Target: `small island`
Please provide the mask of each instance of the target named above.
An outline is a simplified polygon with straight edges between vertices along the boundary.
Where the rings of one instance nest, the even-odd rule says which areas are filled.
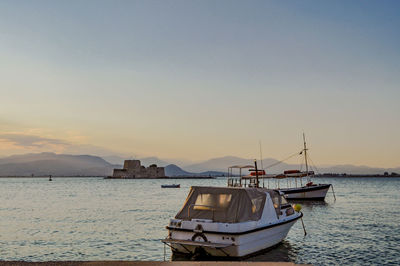
[[[153,164],[148,167],[142,166],[140,160],[125,160],[124,165],[122,169],[113,169],[113,175],[106,178],[111,179],[146,179],[165,178],[169,178],[165,175],[165,171],[164,167],[159,167],[155,164]]]
[[[166,167],[159,167],[155,164],[151,164],[150,166],[146,167],[141,164],[140,160],[125,160],[124,165],[122,169],[113,169],[113,175],[105,178],[108,179],[165,179],[169,178],[174,179],[210,179],[214,178],[210,171],[202,174],[196,174],[183,171],[178,167],[174,165],[170,165]],[[170,174],[170,176],[165,175],[166,169],[171,169],[169,168],[173,168],[175,172],[178,170],[183,174]]]

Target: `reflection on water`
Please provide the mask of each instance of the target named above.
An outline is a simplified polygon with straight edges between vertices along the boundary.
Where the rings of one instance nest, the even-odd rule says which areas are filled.
[[[300,205],[309,207],[318,206],[325,206],[329,205],[329,203],[325,201],[317,200],[319,201],[304,200],[306,201],[298,200],[288,200],[289,203],[294,204],[302,204]]]
[[[170,218],[175,216],[182,206],[191,186],[201,185],[226,186],[226,179],[188,180],[169,180],[173,183],[181,183],[181,189],[161,189],[166,180],[106,180],[99,178],[60,178],[54,177],[52,183],[46,178],[0,178],[0,260],[19,260],[36,261],[71,260],[163,260],[163,245],[160,240],[167,236],[166,226]],[[399,225],[400,213],[400,178],[316,178],[315,182],[334,184],[337,199],[335,202],[331,193],[327,195],[326,202],[301,202],[307,236],[304,235],[300,220],[295,224],[282,244],[270,250],[246,259],[261,261],[288,261],[318,265],[336,264],[371,264],[378,265],[389,264],[400,265],[400,229]],[[166,251],[167,261],[172,257],[169,247]]]
[[[306,200],[308,201],[294,200],[289,200],[287,201],[291,204],[300,204],[302,208],[302,211],[307,210],[311,211],[312,210],[315,208],[327,207],[331,204],[325,201],[312,201]]]
[[[288,262],[296,260],[296,252],[291,243],[285,240],[282,241],[282,242],[275,246],[261,251],[251,255],[244,258],[222,257],[210,257],[205,255],[193,257],[187,254],[177,253],[173,253],[171,257],[171,261],[185,261],[189,260],[204,261],[216,261],[214,260],[223,261],[238,261],[242,260],[247,261],[281,261]]]
[[[280,244],[270,249],[253,256],[246,258],[246,261],[286,261],[284,262],[296,261],[296,251],[295,249],[289,241],[283,240]]]

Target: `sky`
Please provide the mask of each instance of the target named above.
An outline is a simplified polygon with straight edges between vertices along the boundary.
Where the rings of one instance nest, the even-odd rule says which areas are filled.
[[[235,1],[231,0],[133,1],[4,1],[0,5],[0,156],[47,151],[59,153],[131,156],[135,157],[154,156],[194,161],[229,155],[258,159],[261,140],[263,157],[282,159],[302,148],[302,132],[306,134],[312,160],[317,164],[350,164],[380,167],[400,167],[400,1]]]

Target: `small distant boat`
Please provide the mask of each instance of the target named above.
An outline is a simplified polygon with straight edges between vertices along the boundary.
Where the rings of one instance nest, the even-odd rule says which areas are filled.
[[[180,184],[163,184],[165,185],[161,185],[161,188],[180,188]]]

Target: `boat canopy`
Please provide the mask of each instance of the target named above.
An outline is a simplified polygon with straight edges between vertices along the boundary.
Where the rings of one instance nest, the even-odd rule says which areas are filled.
[[[244,188],[222,187],[209,187],[193,186],[191,189],[184,205],[175,218],[184,220],[201,219],[213,220],[214,222],[231,223],[235,223],[249,221],[256,221],[260,219],[264,208],[266,197],[266,192],[270,193],[271,197],[279,197],[279,192],[273,190],[269,190],[258,188]]]

